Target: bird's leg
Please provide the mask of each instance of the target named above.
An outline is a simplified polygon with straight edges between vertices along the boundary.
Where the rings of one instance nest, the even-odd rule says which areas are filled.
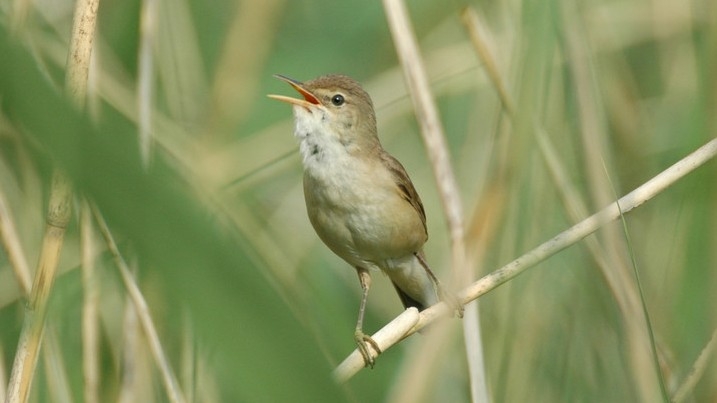
[[[456,316],[462,319],[464,311],[464,307],[453,293],[446,291],[442,284],[429,267],[421,252],[415,252],[414,254],[433,282],[437,290],[440,300],[445,301],[454,311]]]
[[[376,342],[368,335],[363,333],[362,326],[368,294],[371,283],[371,279],[369,271],[367,269],[356,267],[362,290],[362,296],[354,337],[360,352],[363,357],[366,366],[373,368],[376,359],[370,354],[369,345],[375,350],[377,354],[381,354],[381,350]]]

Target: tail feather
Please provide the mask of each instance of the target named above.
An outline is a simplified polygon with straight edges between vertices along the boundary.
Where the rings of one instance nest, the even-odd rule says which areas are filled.
[[[416,300],[400,289],[398,285],[393,281],[392,282],[393,286],[398,294],[401,301],[405,308],[413,307],[417,308],[419,312],[427,308],[424,304]]]
[[[414,307],[421,311],[438,302],[438,297],[436,288],[436,284],[429,270],[421,261],[419,254],[413,254],[401,259],[394,259],[391,264],[384,268],[384,272],[388,275],[405,308]]]

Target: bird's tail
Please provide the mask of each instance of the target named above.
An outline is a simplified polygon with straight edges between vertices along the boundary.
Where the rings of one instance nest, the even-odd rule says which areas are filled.
[[[413,307],[417,308],[419,312],[427,308],[422,302],[420,302],[413,298],[401,289],[396,283],[397,282],[391,281],[402,303],[405,308]]]
[[[394,286],[405,308],[414,307],[421,311],[438,302],[437,285],[430,274],[423,258],[422,251],[407,258],[397,261],[386,271]]]

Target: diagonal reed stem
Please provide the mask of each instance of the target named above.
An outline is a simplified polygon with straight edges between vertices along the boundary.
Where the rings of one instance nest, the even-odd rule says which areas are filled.
[[[464,305],[491,291],[527,270],[588,236],[606,224],[613,221],[648,201],[717,155],[717,139],[713,139],[695,151],[613,203],[576,224],[499,269],[475,282],[460,292],[459,297]],[[443,301],[419,313],[419,322],[405,334],[405,338],[443,317],[451,313],[451,308]],[[335,369],[333,375],[339,382],[345,382],[362,368],[355,369],[352,354]],[[382,347],[383,353],[392,345],[384,345],[385,341],[373,334],[372,338]],[[390,323],[378,332],[390,333],[387,327],[392,327]]]
[[[23,403],[27,401],[36,367],[44,330],[44,325],[49,294],[54,280],[64,239],[65,231],[71,215],[71,206],[72,198],[71,187],[65,175],[59,172],[55,172],[52,183],[46,226],[37,269],[33,284],[29,302],[26,307],[24,320],[17,351],[13,365],[6,399],[6,403]]]

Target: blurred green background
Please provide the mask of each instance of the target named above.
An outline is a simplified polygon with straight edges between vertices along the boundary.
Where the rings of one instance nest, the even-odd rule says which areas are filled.
[[[0,192],[31,268],[37,263],[52,166],[62,166],[73,180],[77,197],[87,196],[104,215],[149,304],[163,347],[188,401],[470,401],[469,378],[459,320],[443,321],[445,338],[412,337],[379,357],[376,368],[362,371],[345,385],[336,385],[329,373],[351,350],[360,290],[355,272],[320,243],[306,217],[301,186],[302,171],[289,108],[264,96],[269,93],[290,95],[293,90],[271,76],[276,72],[304,81],[326,73],[345,73],[361,81],[374,99],[383,146],[406,166],[426,206],[430,238],[425,251],[439,277],[451,280],[449,239],[432,173],[404,83],[382,5],[378,2],[298,1],[102,1],[100,7],[86,115],[75,112],[62,93],[73,2],[36,2],[23,15],[21,0],[0,5]],[[466,215],[467,243],[476,279],[495,270],[644,182],[714,137],[717,113],[717,4],[708,0],[677,2],[665,0],[449,2],[409,1],[408,8],[440,111]],[[714,333],[717,250],[717,168],[712,161],[625,218],[631,244],[617,222],[480,299],[487,388],[493,401],[637,401],[659,396],[654,377],[632,263],[636,261],[666,388],[673,395]],[[110,252],[97,234],[101,401],[164,401],[168,399]],[[73,215],[52,297],[47,329],[56,346],[41,357],[30,401],[83,401],[81,317],[83,294],[77,214]],[[4,252],[0,254],[0,396],[9,375],[23,318],[25,299]],[[516,110],[507,114],[460,17],[466,6],[477,11],[493,60]],[[388,281],[376,274],[364,329],[374,332],[402,311]],[[694,401],[717,400],[715,359],[709,355],[704,374],[687,396]],[[137,141],[141,104],[151,116],[152,162],[143,169]],[[426,380],[411,378],[425,350],[442,348]],[[150,61],[152,98],[140,95],[140,63]],[[139,54],[142,39],[151,42],[151,61]],[[154,7],[147,29],[141,29],[146,6]]]

